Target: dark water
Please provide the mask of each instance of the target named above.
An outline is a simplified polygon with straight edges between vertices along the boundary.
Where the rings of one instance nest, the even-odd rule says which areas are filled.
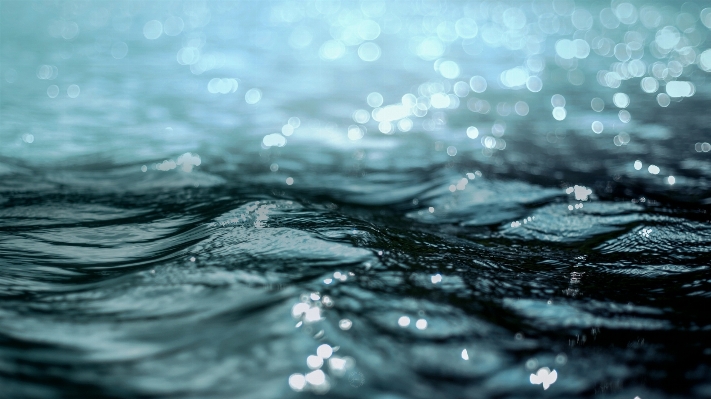
[[[158,2],[0,1],[0,397],[25,398],[94,397],[137,398],[382,398],[578,397],[655,398],[711,396],[711,224],[710,41],[711,3],[544,0],[504,2],[410,1],[301,1]]]

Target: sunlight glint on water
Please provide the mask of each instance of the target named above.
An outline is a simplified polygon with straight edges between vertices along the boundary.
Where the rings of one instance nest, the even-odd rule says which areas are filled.
[[[453,1],[307,0],[303,1],[53,2],[0,1],[0,258],[0,355],[0,384],[10,397],[339,397],[503,397],[534,396],[705,397],[711,395],[709,292],[711,174],[708,82],[711,70],[711,6],[703,1]]]

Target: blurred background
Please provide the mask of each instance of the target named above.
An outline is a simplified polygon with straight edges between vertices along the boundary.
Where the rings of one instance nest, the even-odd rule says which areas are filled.
[[[492,397],[705,397],[711,394],[711,318],[703,309],[710,305],[711,105],[711,3],[706,1],[566,0],[468,1],[423,0],[173,1],[0,1],[0,380],[8,397],[367,397],[371,398]]]

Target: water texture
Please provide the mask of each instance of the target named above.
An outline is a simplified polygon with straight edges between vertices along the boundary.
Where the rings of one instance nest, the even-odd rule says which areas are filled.
[[[0,398],[511,398],[536,397],[683,398],[711,396],[711,229],[709,214],[711,203],[711,3],[704,1],[378,1],[0,1]]]

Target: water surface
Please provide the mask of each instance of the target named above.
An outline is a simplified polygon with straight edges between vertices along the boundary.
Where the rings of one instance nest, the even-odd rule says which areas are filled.
[[[2,0],[0,6],[0,379],[7,397],[223,398],[331,397],[336,398],[608,397],[631,398],[708,397],[711,393],[710,273],[711,135],[708,130],[711,6],[708,2],[428,1],[27,2]]]

